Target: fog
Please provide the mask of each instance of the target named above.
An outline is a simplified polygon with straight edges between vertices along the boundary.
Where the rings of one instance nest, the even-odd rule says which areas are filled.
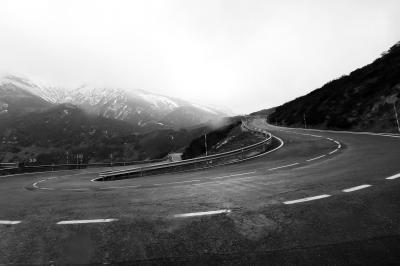
[[[226,106],[238,114],[275,106],[316,89],[328,81],[347,73],[372,61],[400,39],[400,15],[400,1],[341,0],[337,1],[247,1],[228,0],[194,1],[98,1],[36,1],[0,0],[0,74],[15,74],[52,84],[69,87],[79,86],[84,83],[108,87],[141,88],[156,93],[178,97],[202,104]]]

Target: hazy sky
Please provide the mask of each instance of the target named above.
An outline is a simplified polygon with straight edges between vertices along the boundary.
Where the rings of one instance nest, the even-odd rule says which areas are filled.
[[[145,89],[157,93],[174,96],[200,103],[226,106],[239,114],[279,105],[319,87],[328,81],[347,73],[372,61],[400,39],[400,0],[354,0],[274,1],[228,0],[136,1],[64,0],[34,1],[0,0],[0,74],[11,73],[44,80],[57,85],[76,86],[86,83],[94,85]]]

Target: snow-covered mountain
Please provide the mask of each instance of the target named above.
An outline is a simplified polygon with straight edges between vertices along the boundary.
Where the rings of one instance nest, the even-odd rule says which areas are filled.
[[[140,127],[187,127],[232,115],[231,112],[224,111],[221,108],[209,107],[191,103],[180,99],[156,94],[139,89],[101,88],[88,85],[81,86],[77,88],[63,88],[32,81],[28,79],[10,75],[0,79],[0,94],[2,89],[11,87],[19,89],[36,96],[53,105],[67,103],[76,105],[89,113],[97,114],[108,118],[112,118],[125,121]]]

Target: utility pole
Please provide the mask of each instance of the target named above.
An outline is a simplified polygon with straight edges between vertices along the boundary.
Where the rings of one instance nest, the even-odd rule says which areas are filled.
[[[304,126],[305,130],[307,128],[306,119],[305,113],[303,113]]]
[[[208,153],[207,140],[207,136],[206,131],[204,135],[205,137],[205,150],[206,150],[205,154],[207,157]]]
[[[397,124],[399,134],[400,132],[400,124],[399,123],[397,111],[395,103],[393,103],[393,105],[395,113]]]

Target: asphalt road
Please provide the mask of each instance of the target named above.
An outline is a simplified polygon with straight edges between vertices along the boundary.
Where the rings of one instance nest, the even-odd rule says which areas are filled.
[[[261,119],[252,121],[252,126],[267,129],[284,142],[282,147],[268,154],[246,162],[194,172],[155,176],[108,182],[91,182],[97,175],[98,169],[31,174],[0,177],[0,264],[135,264],[156,264],[299,265],[333,265],[354,264],[365,265],[400,264],[400,136],[392,136],[314,131],[282,128],[266,125]],[[282,144],[276,139],[276,146]]]

